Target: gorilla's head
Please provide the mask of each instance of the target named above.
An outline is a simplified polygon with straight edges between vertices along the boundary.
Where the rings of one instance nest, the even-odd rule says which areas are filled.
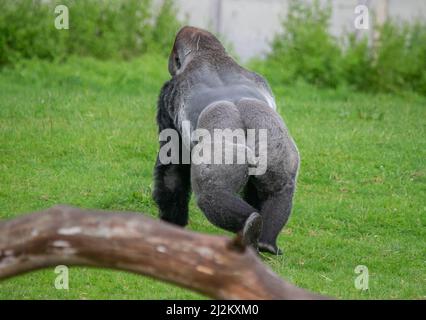
[[[207,31],[193,27],[185,26],[177,33],[171,54],[170,54],[168,66],[169,73],[173,76],[182,72],[188,64],[194,57],[201,56],[208,56],[213,57],[216,55],[221,55],[225,54],[225,50],[221,43],[214,35]]]

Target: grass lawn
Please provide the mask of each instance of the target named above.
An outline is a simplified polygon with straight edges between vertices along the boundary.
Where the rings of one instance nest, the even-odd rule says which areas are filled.
[[[374,95],[354,93],[346,89],[321,90],[303,85],[290,87],[272,83],[279,108],[299,148],[302,159],[294,208],[290,221],[279,237],[279,245],[286,253],[281,257],[262,255],[262,259],[283,277],[304,288],[341,298],[426,298],[426,98],[412,94],[390,95]],[[61,203],[90,208],[137,211],[156,216],[157,210],[151,198],[152,170],[158,145],[155,121],[156,98],[162,83],[168,78],[166,62],[151,55],[129,62],[100,62],[88,59],[72,59],[64,65],[35,62],[24,63],[16,69],[0,71],[0,219],[6,219]],[[35,272],[0,282],[0,299],[107,299],[178,299],[203,297],[187,290],[128,273],[87,268],[70,267],[70,289],[66,291],[54,289],[54,268]],[[192,201],[189,229],[212,234],[226,233],[211,225]],[[367,265],[370,274],[369,290],[362,292],[354,288],[355,270],[356,265]]]

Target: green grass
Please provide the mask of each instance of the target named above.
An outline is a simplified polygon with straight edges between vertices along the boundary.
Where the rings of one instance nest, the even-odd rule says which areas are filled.
[[[279,237],[279,245],[286,253],[279,258],[263,254],[262,259],[283,277],[302,287],[341,298],[426,298],[426,166],[426,98],[407,93],[399,95],[373,95],[353,93],[345,89],[319,90],[302,84],[289,88],[272,83],[280,111],[297,143],[302,159],[294,208],[290,221]],[[157,140],[155,120],[156,99],[161,85],[168,77],[166,61],[148,55],[131,62],[100,62],[88,59],[71,59],[67,64],[57,65],[34,61],[25,63],[13,70],[5,69],[0,72],[0,218],[6,219],[61,203],[90,208],[139,211],[156,217],[157,210],[151,198],[152,170],[157,149]],[[70,290],[64,291],[54,289],[54,268],[38,271],[0,282],[0,299],[70,298],[75,299],[145,299],[202,298],[202,296],[183,289],[129,273],[88,268],[72,267],[70,271]],[[211,225],[191,201],[189,229],[212,234],[226,233]],[[364,293],[354,288],[354,268],[359,264],[367,265],[370,273],[370,289]]]

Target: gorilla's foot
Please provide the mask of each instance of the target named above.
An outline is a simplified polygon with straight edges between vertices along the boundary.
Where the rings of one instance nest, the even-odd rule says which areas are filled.
[[[256,212],[253,212],[248,218],[245,223],[242,233],[243,239],[244,244],[247,246],[252,246],[256,251],[258,248],[258,243],[262,230],[263,223],[262,218],[260,214]]]
[[[276,255],[281,255],[283,254],[282,250],[275,245],[272,245],[267,243],[259,242],[258,245],[259,251],[263,252],[267,252]]]

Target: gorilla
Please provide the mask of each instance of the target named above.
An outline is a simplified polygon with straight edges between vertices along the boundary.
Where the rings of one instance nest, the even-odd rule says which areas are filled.
[[[299,163],[299,154],[297,148],[276,108],[274,97],[268,84],[263,77],[238,65],[215,36],[207,31],[193,27],[185,26],[177,33],[168,64],[171,79],[163,85],[158,99],[157,120],[159,130],[172,129],[179,133],[179,162],[163,164],[158,154],[154,170],[154,186],[153,197],[159,208],[160,219],[184,227],[188,222],[188,204],[192,188],[197,204],[210,222],[223,229],[236,233],[241,232],[244,243],[261,251],[277,254],[282,254],[276,243],[278,235],[288,220],[291,210]],[[213,133],[214,129],[242,129],[245,133],[249,129],[264,129],[267,133],[267,163],[265,173],[258,175],[249,175],[250,164],[195,164],[182,161],[184,150],[191,150],[197,143],[184,143],[184,136],[188,134],[182,124],[185,120],[190,123],[190,129],[203,129]],[[166,142],[160,140],[160,149]],[[257,137],[255,147],[260,147]]]

